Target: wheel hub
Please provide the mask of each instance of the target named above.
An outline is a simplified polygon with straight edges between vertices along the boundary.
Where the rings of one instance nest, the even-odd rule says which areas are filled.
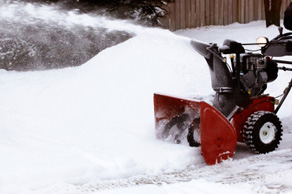
[[[274,140],[276,132],[276,127],[273,123],[269,122],[266,122],[261,128],[259,133],[260,139],[263,143],[268,144],[272,142]]]

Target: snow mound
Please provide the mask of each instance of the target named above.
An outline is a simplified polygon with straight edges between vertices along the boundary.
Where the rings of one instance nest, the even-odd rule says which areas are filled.
[[[0,150],[1,156],[6,159],[0,162],[1,171],[0,180],[5,186],[0,189],[1,193],[16,192],[26,187],[30,189],[60,181],[68,181],[75,184],[79,184],[95,179],[108,179],[131,176],[136,174],[155,173],[184,167],[194,163],[201,162],[200,151],[186,146],[169,144],[155,140],[154,130],[153,97],[154,92],[166,93],[190,97],[199,96],[207,96],[212,93],[207,65],[204,63],[204,59],[197,54],[190,45],[190,39],[180,37],[164,30],[156,29],[144,29],[146,31],[123,43],[105,50],[81,67],[50,71],[21,73],[0,71],[0,89],[2,93],[0,100],[1,113],[0,120],[1,125]]]

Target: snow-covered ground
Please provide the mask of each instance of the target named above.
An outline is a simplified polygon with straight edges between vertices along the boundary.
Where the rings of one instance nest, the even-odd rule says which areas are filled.
[[[206,166],[200,154],[200,148],[192,148],[185,145],[170,144],[155,139],[153,104],[153,93],[157,92],[189,97],[205,97],[206,101],[212,93],[209,71],[205,61],[190,45],[190,40],[194,39],[221,44],[227,38],[243,42],[254,42],[257,36],[263,35],[271,38],[278,34],[277,27],[265,28],[264,20],[247,24],[234,24],[223,27],[209,27],[180,31],[173,33],[166,30],[140,27],[124,21],[115,21],[104,18],[93,18],[86,15],[87,21],[84,25],[104,25],[110,30],[123,30],[137,35],[123,43],[104,50],[84,65],[78,67],[38,72],[14,72],[0,71],[0,182],[0,194],[45,194],[118,193],[152,194],[223,193],[292,193],[292,163],[291,120],[292,99],[291,94],[279,114],[284,124],[284,136],[281,146],[277,151],[264,155],[252,155],[243,144],[239,144],[234,159],[214,166]],[[274,96],[280,95],[292,76],[292,73],[285,72],[273,83],[269,84],[267,92]],[[72,23],[77,22],[84,23],[83,16],[71,13]]]

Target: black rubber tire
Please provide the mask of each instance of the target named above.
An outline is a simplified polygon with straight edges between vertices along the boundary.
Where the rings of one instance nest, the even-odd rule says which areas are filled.
[[[253,152],[259,154],[263,153],[267,153],[273,151],[277,148],[279,144],[282,139],[281,139],[283,131],[282,127],[281,122],[277,116],[277,115],[271,112],[265,111],[258,111],[249,116],[246,122],[245,123],[243,131],[242,130],[243,139],[249,149]]]
[[[196,118],[196,120],[195,118],[190,126],[189,125],[187,139],[190,146],[193,147],[199,147],[201,145],[200,142],[194,139],[194,132],[196,129],[200,129],[200,118]],[[200,135],[199,133],[198,135]],[[199,132],[200,134],[200,131]]]

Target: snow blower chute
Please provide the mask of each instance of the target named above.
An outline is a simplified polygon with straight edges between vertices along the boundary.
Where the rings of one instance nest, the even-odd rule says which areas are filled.
[[[292,79],[284,92],[280,101],[274,97],[263,94],[267,87],[267,83],[275,80],[278,76],[278,70],[292,71],[291,68],[283,67],[279,67],[278,63],[292,64],[290,61],[272,60],[272,56],[279,56],[292,55],[292,33],[282,34],[282,29],[280,29],[280,35],[270,41],[266,38],[259,39],[257,43],[242,44],[232,40],[225,40],[222,47],[219,47],[215,44],[208,44],[196,41],[190,42],[194,49],[206,59],[211,74],[212,88],[216,92],[211,105],[201,100],[183,98],[159,94],[154,94],[155,123],[157,138],[170,142],[179,143],[187,142],[190,146],[201,147],[201,153],[206,163],[210,165],[215,164],[229,158],[233,157],[236,148],[237,142],[245,142],[248,148],[255,153],[267,153],[276,149],[281,141],[282,131],[283,133],[281,122],[276,114],[279,110],[287,96],[292,86]],[[245,53],[244,45],[260,45],[262,54],[256,53]],[[227,62],[225,55],[230,55],[230,66]]]

